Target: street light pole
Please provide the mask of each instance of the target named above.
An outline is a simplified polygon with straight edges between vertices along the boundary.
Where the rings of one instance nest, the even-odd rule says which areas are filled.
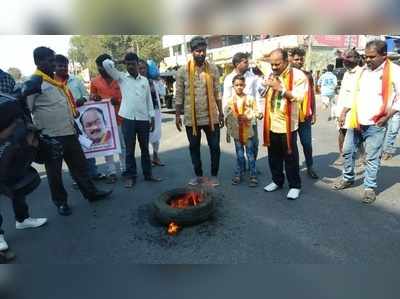
[[[308,53],[307,66],[307,70],[310,71],[311,69],[311,65],[312,49],[312,40],[313,36],[312,35],[308,35]]]

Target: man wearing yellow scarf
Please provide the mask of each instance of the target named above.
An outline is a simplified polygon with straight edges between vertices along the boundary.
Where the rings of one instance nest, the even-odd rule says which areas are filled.
[[[376,199],[377,178],[386,130],[387,122],[400,108],[399,94],[400,88],[400,67],[394,64],[387,59],[387,47],[386,42],[379,40],[374,40],[367,43],[365,50],[366,65],[361,71],[358,79],[355,84],[355,90],[353,99],[349,103],[345,103],[340,119],[340,123],[344,123],[347,113],[351,112],[349,124],[349,128],[346,133],[343,149],[344,166],[343,175],[332,187],[337,190],[348,188],[354,184],[355,176],[355,149],[361,142],[365,142],[366,162],[364,181],[364,192],[362,198],[363,202],[368,204],[373,203]]]
[[[188,183],[191,185],[197,185],[203,181],[203,173],[200,153],[201,137],[201,130],[205,133],[210,150],[211,160],[211,185],[218,186],[219,184],[217,177],[219,169],[220,151],[220,129],[224,123],[224,118],[221,101],[218,88],[219,82],[219,72],[216,66],[206,61],[206,56],[207,42],[202,36],[196,36],[190,40],[190,46],[192,53],[192,57],[185,66],[178,70],[176,81],[176,126],[180,132],[182,128],[181,111],[184,111],[184,122],[186,130],[192,162],[196,176]]]
[[[55,63],[55,54],[52,49],[44,47],[39,47],[34,50],[33,54],[35,63],[37,67],[36,76],[40,76],[43,80],[41,87],[41,93],[29,96],[27,100],[29,108],[33,116],[33,120],[35,124],[44,134],[58,142],[62,146],[63,153],[61,157],[56,159],[48,159],[45,163],[46,172],[53,202],[57,206],[59,214],[66,216],[71,214],[71,210],[67,202],[67,193],[63,185],[62,176],[62,164],[64,159],[68,166],[73,178],[77,183],[84,197],[90,201],[96,201],[107,197],[113,191],[99,191],[92,182],[89,176],[86,160],[77,136],[74,123],[74,119],[77,115],[73,97],[66,85],[54,79]]]
[[[291,61],[291,66],[300,70],[306,75],[308,82],[308,88],[304,98],[303,102],[299,104],[299,128],[298,130],[300,141],[302,145],[305,158],[305,162],[307,167],[307,172],[309,176],[313,179],[318,179],[318,176],[315,171],[313,167],[313,159],[312,136],[312,125],[314,125],[316,121],[315,101],[314,86],[314,82],[311,74],[303,70],[305,53],[304,49],[298,48],[292,48],[291,51],[292,60]]]
[[[287,199],[291,200],[295,200],[299,197],[301,189],[301,181],[299,171],[299,157],[297,145],[297,133],[299,118],[299,104],[303,101],[307,88],[307,79],[303,72],[290,66],[288,60],[287,50],[277,49],[270,53],[270,60],[272,71],[269,75],[267,74],[258,90],[261,96],[265,97],[264,126],[264,145],[268,147],[268,154],[269,164],[272,176],[272,182],[264,188],[265,191],[272,192],[283,187],[285,178],[283,172],[284,166],[290,189],[287,195]]]

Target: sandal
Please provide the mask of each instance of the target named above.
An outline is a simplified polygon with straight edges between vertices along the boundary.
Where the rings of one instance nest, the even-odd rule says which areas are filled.
[[[159,160],[152,160],[152,165],[155,166],[161,166],[161,167],[166,165]]]
[[[258,181],[256,177],[255,176],[251,176],[249,179],[249,187],[257,187],[258,185]]]
[[[340,179],[336,182],[335,182],[332,188],[335,190],[342,190],[350,187],[355,183],[351,181],[347,181],[343,179]]]
[[[240,184],[241,180],[242,179],[238,176],[235,176],[232,180],[232,185],[236,185]]]

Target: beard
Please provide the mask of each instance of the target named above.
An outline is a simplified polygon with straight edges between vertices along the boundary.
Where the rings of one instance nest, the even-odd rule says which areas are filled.
[[[196,56],[195,55],[194,60],[197,64],[203,64],[205,61],[206,57],[204,56]]]

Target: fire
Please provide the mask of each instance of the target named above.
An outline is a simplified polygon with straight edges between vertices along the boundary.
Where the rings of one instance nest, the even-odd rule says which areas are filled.
[[[195,206],[201,202],[202,201],[202,197],[200,193],[191,191],[171,200],[170,205],[172,208],[176,208],[181,209],[186,208],[190,206]]]
[[[168,227],[168,231],[167,231],[169,235],[176,235],[180,229],[180,226],[175,223],[176,222],[171,222]]]

